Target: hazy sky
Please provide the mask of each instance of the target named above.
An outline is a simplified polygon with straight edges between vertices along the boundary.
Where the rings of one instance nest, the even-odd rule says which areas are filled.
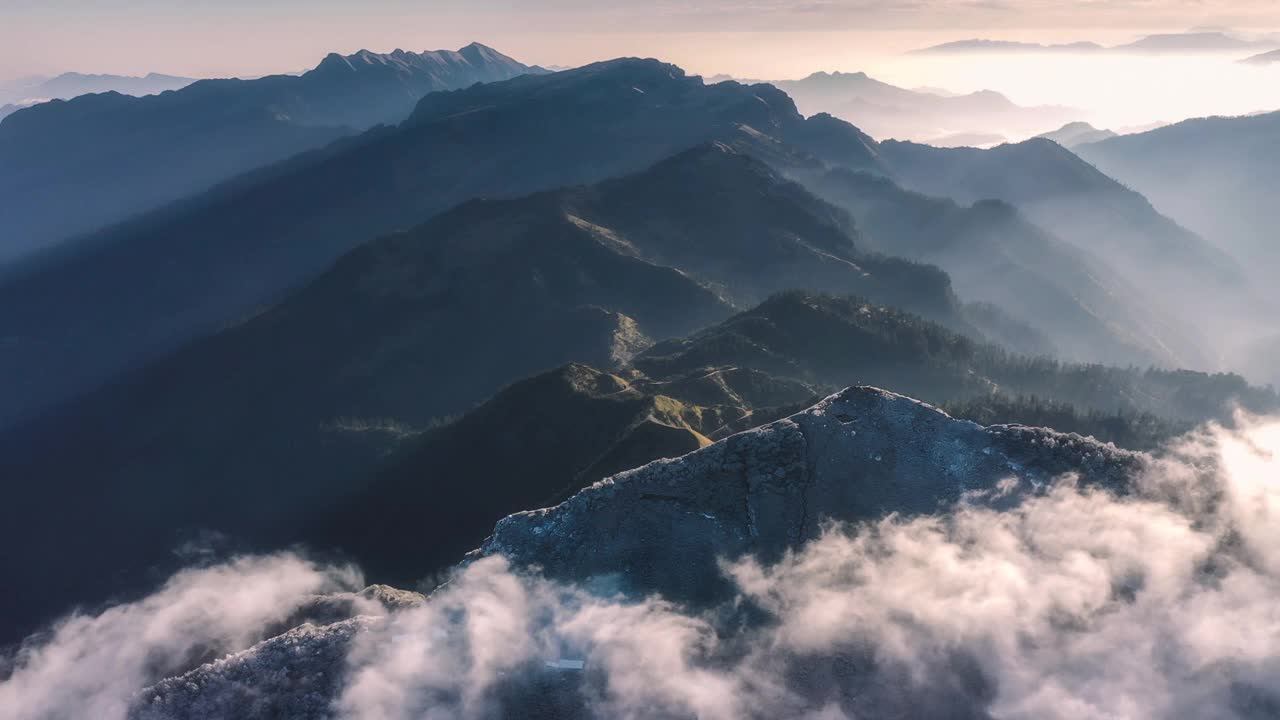
[[[926,43],[976,35],[1043,41],[1078,39],[1122,41],[1144,32],[1209,25],[1261,31],[1280,27],[1280,2],[1273,0],[691,0],[191,0],[0,0],[0,78],[70,70],[124,73],[155,71],[203,76],[263,74],[311,67],[329,50],[457,47],[476,39],[535,63],[568,65],[625,54],[661,55],[699,71],[785,75],[811,56],[869,57],[894,53]]]
[[[456,48],[472,41],[483,42],[528,63],[569,66],[621,56],[658,57],[698,74],[771,79],[798,78],[818,70],[865,71],[882,80],[906,87],[928,85],[963,92],[994,88],[1021,104],[1065,104],[1100,126],[1123,128],[1210,114],[1235,114],[1280,109],[1280,64],[1264,67],[1239,65],[1234,56],[979,56],[962,58],[909,56],[906,51],[946,41],[976,37],[1042,42],[1087,40],[1118,45],[1148,33],[1211,27],[1258,35],[1280,29],[1280,0],[692,0],[289,0],[0,0],[0,79],[67,71],[136,74],[152,71],[200,77],[249,76],[310,69],[329,51]]]

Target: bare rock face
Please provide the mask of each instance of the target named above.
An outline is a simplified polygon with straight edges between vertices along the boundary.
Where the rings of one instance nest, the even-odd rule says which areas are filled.
[[[232,654],[146,688],[134,700],[132,717],[142,720],[181,718],[306,718],[327,716],[332,699],[340,690],[344,675],[344,661],[353,637],[385,621],[387,614],[402,611],[427,602],[422,594],[374,584],[356,593],[334,593],[316,596],[271,633],[275,636],[239,653]]]
[[[202,666],[186,674],[165,680],[141,692],[135,700],[131,717],[137,720],[162,720],[212,718],[317,718],[329,716],[332,699],[340,692],[347,652],[354,636],[383,620],[376,617],[363,616],[324,626],[305,624],[244,651]]]
[[[874,388],[858,387],[833,395],[808,410],[671,460],[661,460],[598,482],[557,507],[515,514],[499,522],[491,538],[468,558],[503,554],[517,567],[536,566],[550,577],[698,604],[725,600],[731,589],[717,565],[721,559],[753,554],[770,559],[817,536],[827,522],[871,520],[894,512],[906,515],[934,512],[967,496],[994,503],[1011,502],[1055,476],[1075,472],[1082,482],[1102,484],[1122,492],[1127,477],[1140,468],[1146,457],[1078,436],[1017,426],[986,427],[954,419],[926,404]],[[333,700],[341,690],[347,650],[358,635],[378,629],[388,619],[361,615],[325,626],[306,623],[260,644],[144,690],[135,700],[133,716],[141,720],[213,717],[262,718],[326,718],[333,714]],[[376,587],[354,596],[326,600],[310,610],[316,622],[336,606],[338,615],[367,605],[389,611],[423,602],[420,595]]]
[[[817,536],[827,522],[872,520],[892,512],[908,515],[930,513],[971,493],[993,491],[1006,479],[1017,479],[1013,497],[1063,473],[1078,473],[1082,480],[1122,489],[1125,477],[1142,463],[1141,456],[1077,436],[1017,426],[985,427],[951,418],[932,406],[875,388],[859,387],[845,390],[796,415],[732,437],[684,457],[660,461],[605,479],[556,507],[515,514],[499,522],[491,538],[472,557],[502,554],[518,565],[537,565],[551,577],[574,580],[613,575],[625,591],[662,594],[672,600],[714,603],[728,587],[718,571],[719,559],[753,554],[770,559]]]
[[[306,624],[324,626],[361,616],[379,616],[407,609],[425,602],[426,598],[420,593],[402,590],[385,585],[372,585],[358,592],[350,593],[333,593],[317,596],[302,606],[269,635],[279,634]]]

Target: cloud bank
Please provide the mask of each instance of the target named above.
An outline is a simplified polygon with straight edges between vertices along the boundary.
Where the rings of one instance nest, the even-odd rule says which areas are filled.
[[[27,641],[14,656],[0,661],[0,717],[15,720],[31,718],[108,720],[125,717],[132,695],[142,687],[212,656],[243,649],[258,640],[268,627],[282,621],[317,594],[352,589],[360,584],[360,575],[350,568],[320,567],[289,553],[240,559],[218,566],[179,572],[155,593],[137,602],[115,606],[97,615],[76,614],[59,622],[45,634]]]
[[[698,718],[863,718],[901,715],[987,718],[1263,718],[1280,713],[1280,440],[1280,420],[1251,420],[1235,431],[1211,427],[1185,439],[1121,495],[1079,486],[1067,477],[1038,493],[971,497],[950,512],[928,517],[890,517],[866,526],[830,528],[822,538],[770,565],[748,559],[723,565],[738,590],[731,603],[696,611],[655,598],[624,598],[609,592],[607,578],[576,585],[549,581],[495,556],[470,564],[425,602],[369,624],[344,650],[340,688],[324,712],[350,720],[500,717],[518,711],[525,717]],[[150,599],[61,624],[46,643],[28,648],[0,689],[0,708],[19,708],[18,718],[124,717],[133,692],[154,677],[153,660],[169,661],[211,642],[232,646],[297,604],[297,595],[351,585],[350,573],[314,567],[287,555],[181,574]],[[288,690],[263,679],[265,692]]]

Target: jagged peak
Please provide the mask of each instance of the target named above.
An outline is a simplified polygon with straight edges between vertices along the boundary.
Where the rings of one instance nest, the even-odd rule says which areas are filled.
[[[497,63],[523,67],[528,67],[488,46],[474,42],[457,50],[429,50],[418,52],[397,48],[388,53],[380,53],[363,48],[349,55],[344,55],[334,52],[330,53],[317,65],[316,69],[340,69],[353,70],[359,65],[391,65],[406,67],[425,63],[436,64],[443,62],[450,62],[480,64]]]
[[[491,47],[481,43],[473,41],[457,51],[461,54],[476,53],[484,55],[495,56],[502,56],[502,53]]]

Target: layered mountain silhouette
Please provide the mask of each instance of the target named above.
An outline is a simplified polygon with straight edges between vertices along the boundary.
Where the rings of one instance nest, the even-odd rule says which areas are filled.
[[[364,51],[348,57],[330,55],[313,70],[298,76],[279,75],[252,80],[206,80],[177,84],[182,90],[132,98],[131,88],[40,104],[9,115],[0,127],[0,262],[179,199],[248,170],[266,165],[374,125],[401,122],[424,94],[541,71],[475,43],[460,50],[413,53],[400,50],[384,55]],[[135,82],[149,88],[175,84],[174,80],[145,78]]]
[[[1261,65],[1268,65],[1276,62],[1280,62],[1280,50],[1275,50],[1258,54],[1245,59],[1241,62],[1248,64]]]
[[[912,51],[912,54],[935,54],[939,55],[956,54],[999,53],[1070,53],[1103,51],[1105,47],[1095,42],[1081,41],[1069,43],[1047,44],[974,38],[964,40],[952,41]]]
[[[1220,31],[1194,31],[1149,35],[1130,43],[1117,46],[1111,49],[1118,51],[1153,53],[1224,52],[1276,47],[1277,41],[1267,39],[1257,40],[1244,37],[1233,33]]]
[[[3,474],[28,478],[0,523],[16,542],[43,549],[4,569],[43,593],[6,600],[5,614],[21,625],[65,603],[128,587],[171,560],[166,552],[208,529],[256,546],[288,541],[312,519],[358,491],[384,460],[454,431],[446,420],[521,378],[575,361],[625,381],[638,404],[601,425],[600,458],[567,457],[542,479],[559,489],[744,428],[817,385],[844,386],[861,378],[811,372],[813,361],[798,357],[787,368],[753,366],[729,353],[717,359],[700,330],[790,288],[863,296],[856,304],[765,303],[798,329],[852,339],[835,352],[911,361],[893,341],[867,345],[858,318],[892,305],[939,324],[889,318],[869,337],[904,336],[905,347],[966,346],[957,332],[1039,352],[1068,338],[1120,359],[1176,361],[1176,337],[1132,307],[1122,283],[1022,217],[1044,207],[1090,214],[1103,199],[1100,227],[1178,228],[1122,188],[1048,140],[983,155],[883,142],[830,115],[802,116],[788,96],[770,85],[707,84],[655,60],[627,59],[426,95],[400,126],[378,128],[236,178],[211,191],[21,263],[0,281],[0,357],[10,432],[0,439]],[[1179,423],[1212,416],[1232,396],[1254,395],[1238,378],[1100,370],[1101,396],[1053,382],[1015,382],[1017,361],[962,361],[944,351],[941,371],[910,387],[950,403],[1036,394],[1092,412],[1149,413]],[[951,263],[985,305],[962,304],[945,272],[920,260]],[[1006,201],[965,206],[904,191],[896,182],[969,201],[1010,194]],[[1092,377],[1086,371],[1024,361],[1032,375]],[[683,348],[645,351],[655,342],[679,336],[707,358],[692,362]],[[482,504],[470,517],[488,523],[513,506]],[[734,388],[739,381],[778,391],[766,401]],[[1071,318],[1072,326],[1030,327],[1056,312]],[[784,172],[808,184],[836,206],[783,177]],[[807,324],[810,312],[844,320]],[[1097,306],[1109,294],[1126,308]],[[439,463],[449,442],[435,439]],[[974,356],[1000,355],[985,345]]]
[[[1086,122],[1071,122],[1054,131],[1043,133],[1037,137],[1051,140],[1069,149],[1080,145],[1104,140],[1119,136],[1116,132],[1105,129],[1098,129]]]
[[[197,79],[154,73],[143,76],[129,76],[67,72],[51,78],[39,77],[0,86],[0,102],[6,105],[0,109],[0,118],[21,108],[56,99],[70,99],[84,94],[114,92],[135,96],[150,95],[183,88]]]
[[[818,72],[799,80],[771,82],[792,97],[801,111],[807,114],[826,112],[851,122],[875,138],[911,140],[937,145],[948,144],[974,144],[972,140],[981,140],[981,144],[1000,142],[1007,137],[1025,137],[1045,127],[1066,122],[1079,115],[1078,111],[1064,107],[1023,107],[1015,104],[1002,94],[988,90],[965,94],[944,95],[901,88],[875,79],[863,73]]]
[[[4,438],[4,473],[43,479],[19,489],[7,527],[41,537],[42,546],[85,562],[49,581],[46,604],[61,585],[100,587],[95,558],[126,557],[157,563],[180,539],[177,530],[207,528],[265,541],[344,494],[378,458],[438,418],[463,412],[511,381],[573,360],[607,368],[624,363],[654,340],[690,333],[790,287],[859,294],[923,313],[957,327],[968,327],[945,274],[931,267],[862,252],[847,216],[751,158],[713,143],[687,151],[635,176],[513,200],[472,200],[416,228],[362,246],[275,307],[175,354]],[[66,492],[102,494],[63,513],[52,512]],[[128,531],[106,532],[124,516],[132,516]],[[43,517],[39,527],[25,527],[22,517]],[[62,452],[70,441],[81,447],[75,455]]]
[[[771,86],[707,85],[672,66],[651,60],[624,59],[550,75],[526,75],[513,80],[427,96],[408,121],[396,128],[383,128],[246,176],[207,193],[94,235],[12,269],[0,279],[0,361],[7,404],[0,413],[0,426],[41,411],[119,373],[170,351],[183,342],[250,315],[321,271],[339,255],[376,235],[412,226],[469,198],[511,196],[633,172],[701,142],[723,138],[750,140],[762,150],[819,155],[832,165],[873,168],[877,161],[872,140],[851,126],[828,116],[804,119],[787,96]]]
[[[1280,253],[1276,246],[1274,229],[1280,221],[1280,213],[1270,191],[1280,180],[1280,112],[1243,117],[1220,117],[1191,120],[1139,134],[1127,135],[1076,147],[1075,152],[1104,171],[1146,195],[1162,211],[1214,242],[1223,251],[1238,259],[1253,287],[1256,300],[1233,312],[1217,312],[1215,326],[1221,333],[1219,341],[1227,358],[1237,367],[1249,367],[1258,382],[1280,382],[1271,355],[1261,351],[1259,340],[1274,333],[1274,312],[1280,302],[1280,294],[1273,289],[1275,273],[1280,270]]]
[[[1111,367],[1022,356],[961,335],[919,317],[859,299],[787,292],[711,328],[649,347],[633,360],[633,366],[652,377],[682,375],[704,367],[730,367],[753,370],[826,389],[857,383],[892,388],[941,406],[996,393],[1012,398],[1033,397],[1117,415],[1143,413],[1194,423],[1210,418],[1226,419],[1236,406],[1267,413],[1280,402],[1273,391],[1252,387],[1238,375]],[[1091,428],[1079,426],[1062,429],[1090,433]]]
[[[1121,184],[1061,146],[1047,139],[1036,139],[986,150],[967,148],[944,149],[892,141],[878,144],[879,155],[897,181],[910,189],[967,203],[996,198],[1014,205],[1032,221],[1094,257],[1104,258],[1107,265],[1150,299],[1168,317],[1184,319],[1175,335],[1163,334],[1167,352],[1166,365],[1213,368],[1220,359],[1206,352],[1201,332],[1212,336],[1215,322],[1225,312],[1244,312],[1252,300],[1243,271],[1235,259],[1208,241],[1157,211],[1145,197]]]
[[[1267,276],[1280,265],[1280,254],[1275,253],[1272,229],[1280,218],[1267,191],[1279,177],[1276,140],[1280,138],[1280,112],[1249,116],[1193,119],[1142,133],[1126,135],[1076,147],[1076,153],[1102,170],[1152,199],[1156,207],[1220,245],[1226,251],[1242,259],[1244,265]]]
[[[1170,349],[1187,342],[1186,329],[1164,316],[1158,305],[1137,291],[1100,258],[1063,241],[1030,222],[1018,209],[1000,200],[984,200],[965,207],[949,199],[930,197],[901,189],[889,179],[860,172],[837,170],[804,179],[816,193],[859,218],[868,248],[940,266],[949,273],[961,298],[1006,309],[1007,314],[1046,335],[1052,347],[1041,350],[1068,359],[1144,364],[1178,365],[1179,357]],[[987,334],[1012,348],[1035,351],[997,328],[986,328]]]
[[[973,39],[949,42],[914,51],[915,54],[1029,53],[1091,53],[1104,51],[1128,53],[1158,54],[1171,53],[1231,52],[1263,48],[1275,48],[1278,43],[1272,39],[1254,39],[1235,33],[1217,30],[1194,29],[1186,32],[1147,35],[1128,43],[1108,47],[1097,43],[1085,41],[1056,44],[1046,44],[984,39]]]

